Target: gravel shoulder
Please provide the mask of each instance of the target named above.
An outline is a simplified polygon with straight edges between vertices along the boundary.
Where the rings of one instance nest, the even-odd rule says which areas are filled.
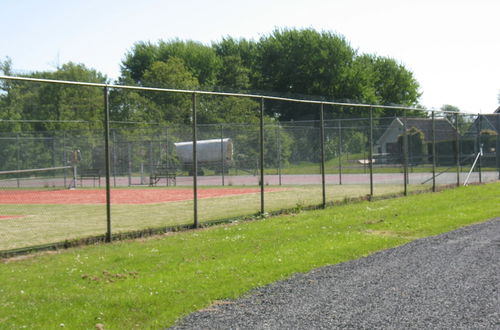
[[[332,266],[323,267],[258,289],[238,300],[225,302],[189,315],[172,329],[375,329],[500,329],[500,217],[484,223],[466,227],[438,236],[421,239],[396,248],[385,250],[364,258]]]

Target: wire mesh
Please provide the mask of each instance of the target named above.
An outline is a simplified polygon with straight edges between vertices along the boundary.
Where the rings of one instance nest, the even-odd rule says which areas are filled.
[[[400,108],[285,99],[200,92],[138,89],[132,87],[63,85],[38,81],[13,81],[2,101],[8,115],[0,121],[0,221],[0,251],[107,235],[107,221],[111,219],[113,235],[161,231],[176,226],[191,226],[198,217],[201,223],[259,215],[262,211],[267,212],[321,205],[324,196],[327,202],[430,189],[436,187],[498,180],[500,173],[499,115],[454,114],[435,111],[434,116],[429,112]],[[110,129],[109,137],[104,133],[104,89],[109,90]],[[106,158],[109,154],[110,216],[106,213]],[[295,120],[285,120],[279,113],[296,113]],[[197,163],[193,162],[193,140],[196,132]]]

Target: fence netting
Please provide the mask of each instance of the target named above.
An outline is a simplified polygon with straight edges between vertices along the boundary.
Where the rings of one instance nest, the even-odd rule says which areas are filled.
[[[131,88],[68,85],[25,81],[9,81],[9,89],[0,98],[0,252],[86,240],[103,240],[122,235],[134,236],[175,229],[179,226],[199,226],[209,222],[235,220],[286,210],[330,204],[351,199],[437,190],[441,187],[496,181],[500,174],[499,114],[480,115],[413,110],[405,108],[383,107],[237,95],[139,90]]]

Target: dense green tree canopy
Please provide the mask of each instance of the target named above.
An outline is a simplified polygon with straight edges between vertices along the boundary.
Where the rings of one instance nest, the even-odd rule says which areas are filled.
[[[103,115],[102,111],[103,95],[102,89],[91,87],[83,87],[41,83],[35,83],[16,81],[11,81],[0,86],[4,92],[0,98],[0,102],[4,105],[0,109],[0,118],[12,120],[20,119],[34,121],[29,124],[25,122],[25,129],[41,131],[66,128],[76,128],[79,123],[58,123],[54,121],[91,121],[99,124],[102,123]],[[104,75],[83,65],[70,62],[63,65],[55,71],[49,72],[36,72],[29,75],[31,77],[58,80],[65,80],[98,83],[106,83],[108,79]],[[14,130],[21,124],[12,124],[10,129]]]
[[[176,40],[153,42],[138,42],[125,54],[118,83],[132,85],[193,90],[197,89],[248,92],[293,97],[316,98],[324,100],[411,106],[417,105],[420,95],[418,83],[411,72],[394,59],[367,54],[358,54],[344,37],[330,32],[319,32],[312,29],[277,29],[268,35],[263,36],[257,41],[227,37],[208,46],[195,41]],[[96,120],[98,115],[95,110],[102,102],[102,92],[98,89],[53,85],[35,84],[28,88],[28,84],[2,82],[3,93],[0,101],[4,105],[0,117],[7,113],[10,118],[20,117],[34,119],[73,119]],[[171,94],[112,90],[112,119],[126,121],[137,120],[170,124],[175,123],[190,123],[190,97]],[[258,115],[254,102],[230,100],[224,101],[207,97],[203,99],[201,122],[219,122],[227,119],[252,122]],[[93,82],[107,82],[105,76],[80,64],[68,63],[53,72],[35,72],[31,77]],[[269,117],[285,120],[317,119],[318,112],[315,107],[282,102],[266,102],[266,112]],[[0,63],[2,72],[9,74],[12,64],[9,59]],[[335,110],[349,115],[354,109],[347,107]],[[376,110],[376,115],[392,115],[385,111]]]
[[[157,62],[167,62],[172,56],[181,59],[193,76],[197,78],[199,82],[202,86],[210,86],[215,84],[217,75],[221,65],[221,60],[216,54],[213,48],[194,41],[186,41],[175,40],[168,42],[160,41],[157,45],[147,42],[140,42],[136,43],[131,52],[127,53],[125,59],[122,63],[122,78],[130,78],[137,83],[145,85],[144,79],[144,75],[148,69],[150,70],[153,64]],[[167,88],[173,86],[163,86]]]
[[[247,91],[291,97],[312,97],[336,101],[413,106],[417,104],[420,95],[418,82],[414,78],[412,72],[393,59],[367,54],[360,54],[351,47],[345,37],[328,32],[318,32],[312,29],[278,29],[256,41],[227,37],[209,46],[192,41],[161,41],[156,44],[148,42],[138,42],[128,54],[122,64],[122,74],[121,81],[146,86],[174,87],[175,83],[159,85],[147,77],[146,73],[153,71],[153,65],[158,66],[158,62],[165,62],[174,57],[182,60],[186,68],[198,82],[200,88],[243,92]],[[272,116],[276,115],[285,120],[309,119],[315,116],[309,107],[290,105],[284,106],[271,102],[267,107],[267,113]]]

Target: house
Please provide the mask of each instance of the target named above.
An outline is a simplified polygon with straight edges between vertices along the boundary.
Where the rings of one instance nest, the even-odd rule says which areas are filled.
[[[483,164],[486,164],[500,167],[500,154],[498,154],[496,150],[500,150],[500,107],[491,114],[478,115],[477,117],[463,136],[463,145],[462,149],[464,153],[472,154],[476,154],[481,146],[484,156],[482,160]]]
[[[395,117],[393,120],[385,131],[377,140],[374,146],[374,154],[382,158],[385,156],[389,156],[395,154],[400,154],[401,152],[400,142],[397,140],[403,135],[404,129],[404,118]],[[415,129],[423,133],[423,143],[424,143],[430,146],[433,140],[432,127],[432,118],[406,118],[406,127],[407,131]],[[435,141],[438,142],[453,141],[456,137],[456,128],[445,118],[436,118],[434,121],[434,131]],[[386,162],[390,161],[386,157]]]
[[[480,132],[489,131],[495,132],[496,134],[500,134],[500,106],[493,114],[489,114],[479,115],[478,116],[467,131],[465,135],[469,135],[472,136],[476,135]]]

